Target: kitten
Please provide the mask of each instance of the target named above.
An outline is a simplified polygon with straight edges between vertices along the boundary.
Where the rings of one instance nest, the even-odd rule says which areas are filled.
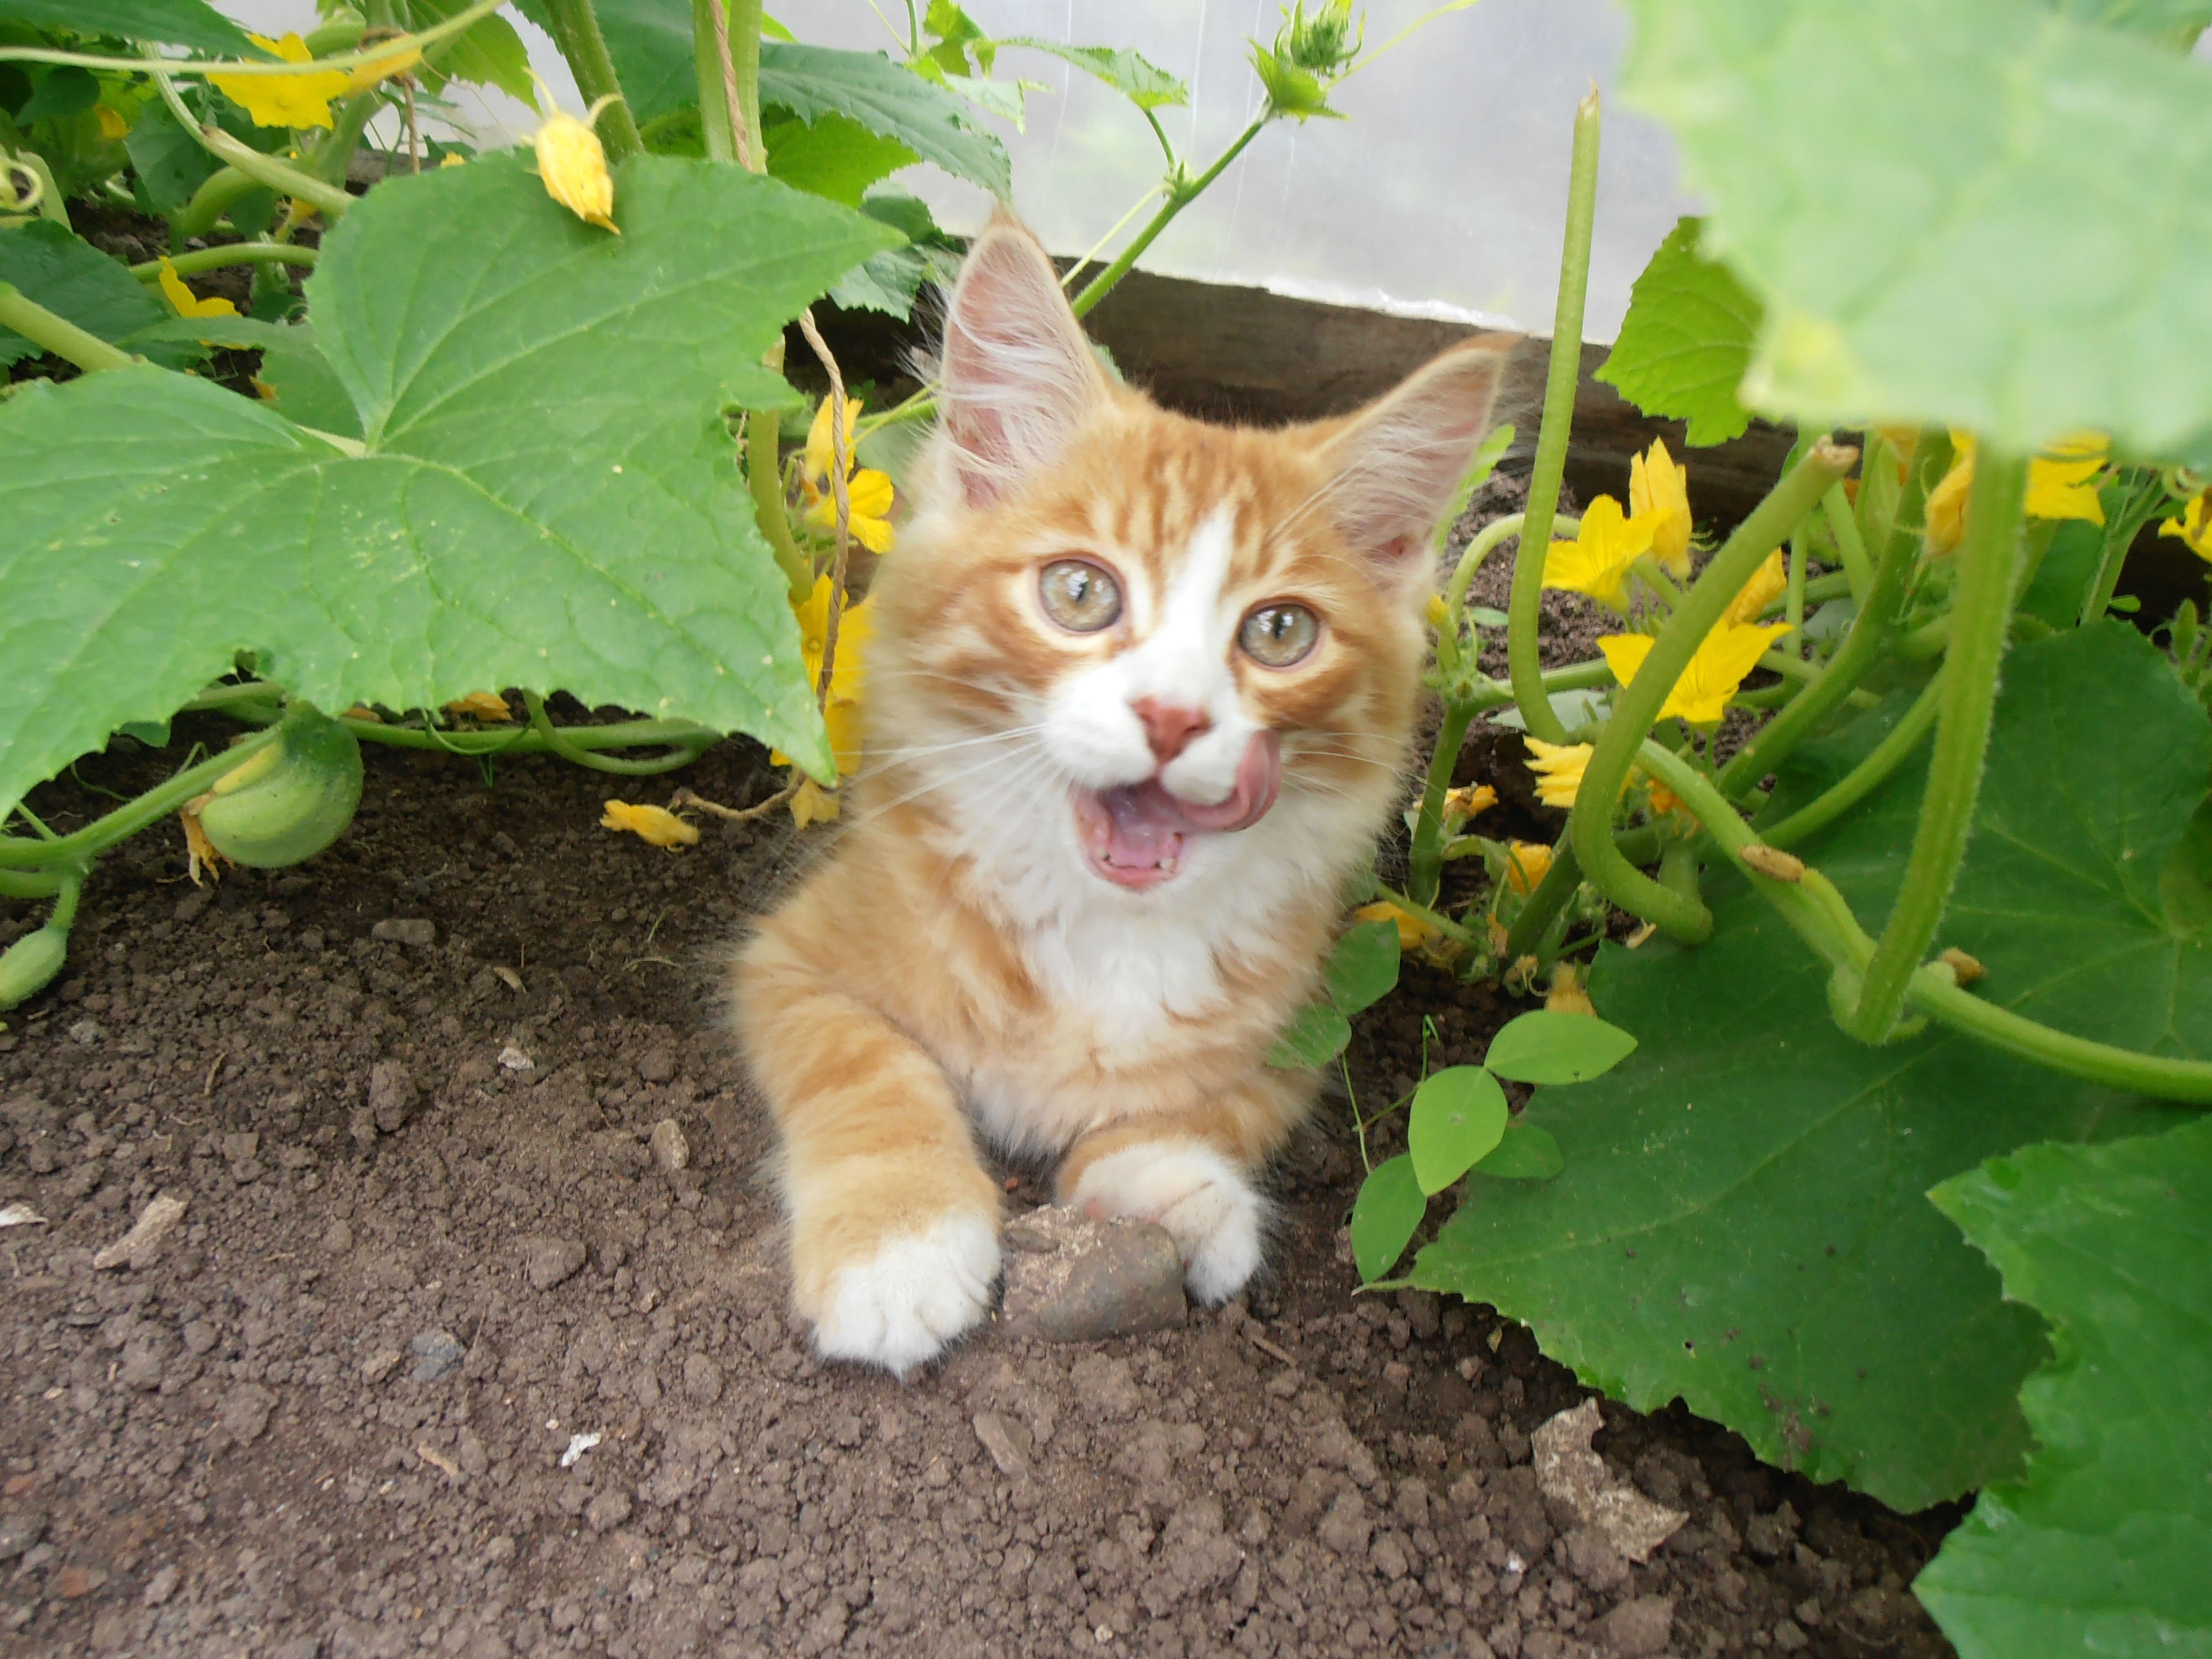
[[[761,925],[734,969],[736,1015],[755,1078],[780,1128],[796,1304],[824,1354],[908,1371],[987,1316],[1000,1263],[1000,1192],[978,1161],[977,1134],[1018,1156],[1059,1156],[1058,1196],[1097,1214],[1152,1218],[1176,1239],[1197,1300],[1221,1302],[1261,1265],[1265,1206],[1255,1174],[1307,1111],[1317,1079],[1266,1065],[1268,1044],[1314,991],[1350,878],[1401,799],[1425,651],[1420,611],[1432,588],[1431,532],[1484,429],[1510,342],[1480,340],[1447,352],[1356,416],[1267,433],[1209,425],[1165,412],[1102,372],[1037,243],[1003,219],[975,241],[949,301],[941,361],[941,422],[916,477],[918,512],[875,582],[866,748],[850,828],[812,878]]]

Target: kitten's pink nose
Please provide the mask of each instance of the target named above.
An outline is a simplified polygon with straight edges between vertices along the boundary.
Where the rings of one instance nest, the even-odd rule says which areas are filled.
[[[1143,725],[1148,744],[1158,763],[1164,766],[1176,758],[1193,739],[1211,729],[1211,720],[1203,711],[1163,703],[1154,698],[1145,697],[1134,700],[1130,706]]]

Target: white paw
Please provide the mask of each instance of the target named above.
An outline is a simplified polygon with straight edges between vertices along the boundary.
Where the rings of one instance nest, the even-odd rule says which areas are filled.
[[[841,1269],[832,1280],[827,1310],[817,1325],[817,1345],[825,1356],[881,1365],[901,1377],[940,1352],[951,1340],[979,1322],[988,1313],[1000,1260],[995,1222],[976,1216],[947,1215],[921,1233],[895,1239],[883,1246],[872,1259]]]
[[[1187,1283],[1194,1299],[1209,1305],[1224,1301],[1243,1285],[1261,1261],[1262,1202],[1239,1167],[1211,1148],[1188,1142],[1159,1142],[1127,1147],[1102,1158],[1086,1168],[1072,1196],[1073,1205],[1097,1216],[1131,1215],[1158,1222],[1174,1237],[1185,1261]]]

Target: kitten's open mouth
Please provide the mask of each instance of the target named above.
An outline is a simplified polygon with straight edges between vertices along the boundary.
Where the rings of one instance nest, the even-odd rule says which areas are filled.
[[[1128,890],[1141,890],[1161,885],[1179,873],[1190,842],[1196,836],[1238,830],[1257,822],[1274,804],[1280,785],[1279,743],[1274,732],[1255,733],[1238,767],[1233,790],[1222,802],[1209,805],[1184,801],[1169,793],[1156,776],[1141,783],[1100,791],[1078,787],[1072,793],[1078,837],[1090,866],[1101,878]]]

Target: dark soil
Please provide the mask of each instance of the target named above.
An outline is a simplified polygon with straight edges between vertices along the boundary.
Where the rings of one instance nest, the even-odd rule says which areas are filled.
[[[48,1221],[0,1230],[0,1648],[12,1655],[787,1654],[1393,1654],[1546,1659],[1593,1653],[1935,1655],[1944,1647],[1905,1588],[1949,1517],[1909,1518],[1759,1465],[1734,1437],[1675,1411],[1649,1419],[1608,1406],[1598,1449],[1615,1468],[1692,1519],[1645,1566],[1575,1547],[1534,1483],[1528,1434],[1586,1392],[1492,1311],[1419,1294],[1357,1298],[1344,1224],[1359,1165],[1340,1100],[1283,1162],[1273,1273],[1243,1301],[1163,1335],[1057,1349],[982,1333],[912,1383],[817,1361],[787,1312],[766,1129],[716,1018],[714,963],[736,933],[823,844],[781,823],[709,827],[701,846],[672,855],[596,827],[602,797],[665,799],[672,781],[618,781],[533,759],[496,768],[376,749],[362,815],[336,848],[297,871],[230,872],[213,892],[185,882],[181,836],[161,828],[110,855],[87,892],[67,978],[0,1030],[0,1203],[28,1202]],[[1509,1008],[1492,993],[1409,971],[1412,983],[1363,1021],[1352,1071],[1370,1109],[1415,1080],[1425,1014],[1433,1065],[1477,1058]],[[122,741],[33,804],[65,830],[179,763]],[[190,1199],[163,1255],[143,1269],[90,1265],[158,1191]],[[759,751],[732,743],[685,775],[701,793],[732,800],[762,785]],[[647,1138],[666,1118],[689,1139],[690,1167],[664,1173]],[[33,926],[40,908],[0,901],[0,943]],[[573,1434],[601,1437],[563,1468]]]

